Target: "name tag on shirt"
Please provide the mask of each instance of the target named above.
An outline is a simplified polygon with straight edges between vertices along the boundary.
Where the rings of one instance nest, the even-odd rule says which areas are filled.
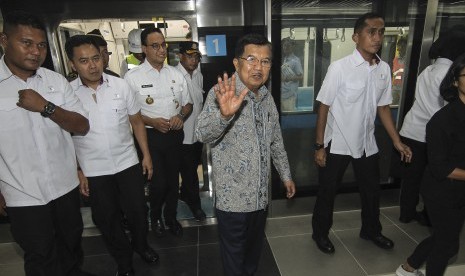
[[[139,94],[144,95],[154,95],[156,91],[153,84],[144,84],[146,85],[141,85],[141,89],[139,90]]]

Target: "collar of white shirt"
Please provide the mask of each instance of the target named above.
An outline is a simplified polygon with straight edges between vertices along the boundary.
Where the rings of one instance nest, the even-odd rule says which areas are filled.
[[[179,64],[176,66],[177,69],[181,71],[184,77],[187,75],[189,75],[190,77],[190,75],[184,67],[183,67],[181,63],[177,63]],[[199,74],[199,69],[197,68],[193,71],[192,76],[193,79],[195,75],[197,75],[198,72]]]
[[[7,79],[14,75],[11,71],[6,64],[4,60],[5,55],[4,54],[0,61],[0,82],[5,80],[6,79]],[[38,76],[36,77],[42,78],[41,71],[41,67],[39,67],[33,76]]]
[[[99,87],[103,84],[107,84],[107,86],[111,87],[111,84],[110,79],[106,73],[102,73],[101,80]],[[88,87],[86,86],[88,85],[83,84],[81,79],[79,76],[77,79],[77,87],[84,86]]]
[[[354,50],[351,56],[351,60],[355,67],[362,65],[362,64],[367,61],[365,60],[357,49],[354,49]],[[381,58],[376,54],[375,54],[377,59],[380,61],[381,61]]]
[[[148,72],[153,70],[157,70],[145,59],[143,63],[140,65],[139,66],[145,71],[143,72]],[[167,68],[167,64],[164,63],[161,69],[160,70],[160,71]]]

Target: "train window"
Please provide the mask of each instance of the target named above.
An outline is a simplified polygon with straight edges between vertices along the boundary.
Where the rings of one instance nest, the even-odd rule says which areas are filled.
[[[436,19],[436,27],[434,39],[436,39],[443,33],[448,30],[452,29],[461,31],[465,30],[465,1],[454,1],[440,0],[438,4],[438,11]]]
[[[397,108],[399,105],[404,85],[405,75],[406,69],[407,71],[406,65],[408,33],[408,26],[404,26],[400,27],[386,27],[381,56],[381,59],[387,62],[391,68],[392,76],[392,94],[393,100],[390,108]]]
[[[282,54],[281,63],[281,111],[285,113],[313,111],[313,101],[314,95],[313,82],[315,47],[315,28],[311,27],[297,28],[289,27],[291,28],[283,28],[281,32],[281,50]]]

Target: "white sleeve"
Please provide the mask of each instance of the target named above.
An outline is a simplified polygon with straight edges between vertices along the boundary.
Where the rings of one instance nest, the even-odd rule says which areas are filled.
[[[182,77],[182,82],[183,80],[182,87],[182,106],[184,106],[190,103],[191,104],[193,104],[193,100],[192,99],[188,88],[187,83],[184,77]]]
[[[326,105],[331,106],[335,99],[340,88],[341,73],[340,66],[336,66],[338,65],[334,63],[329,66],[329,67],[321,88],[317,96],[316,100]]]

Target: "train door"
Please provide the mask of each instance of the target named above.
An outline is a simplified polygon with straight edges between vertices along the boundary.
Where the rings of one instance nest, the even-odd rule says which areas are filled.
[[[273,95],[280,108],[283,137],[291,166],[292,174],[298,187],[299,195],[312,196],[316,194],[319,185],[317,168],[313,160],[316,122],[316,114],[318,106],[316,99],[329,65],[333,62],[352,53],[355,47],[352,37],[355,20],[361,15],[367,12],[378,12],[385,17],[386,30],[382,48],[378,55],[392,67],[392,90],[393,102],[391,106],[392,117],[399,123],[398,112],[406,93],[413,94],[415,90],[406,90],[406,81],[408,74],[411,49],[414,31],[422,31],[415,28],[417,24],[417,16],[420,11],[416,10],[417,1],[384,1],[381,7],[377,1],[324,1],[272,1],[271,19],[273,44],[282,46],[276,52],[275,60],[280,58],[281,64],[273,67]],[[385,188],[394,186],[393,169],[398,156],[393,155],[392,142],[381,124],[377,119],[375,134],[380,152],[381,184]],[[340,193],[357,191],[353,170],[350,165],[342,178]],[[275,177],[273,183],[273,199],[284,198],[283,188]]]
[[[191,28],[188,22],[181,18],[171,18],[155,17],[150,20],[144,19],[137,20],[133,19],[107,19],[103,18],[99,19],[84,20],[78,19],[69,19],[61,22],[57,29],[59,45],[59,51],[64,61],[67,61],[64,45],[69,37],[75,35],[98,31],[103,37],[107,43],[108,50],[110,57],[108,64],[108,69],[120,75],[125,73],[124,67],[126,58],[130,53],[128,42],[128,34],[134,29],[143,29],[152,26],[160,28],[164,34],[167,45],[168,54],[165,62],[173,66],[179,65],[179,44],[181,41],[192,40],[191,36]],[[213,216],[210,181],[208,181],[207,164],[206,160],[202,164],[198,166],[198,173],[201,191],[201,200],[205,210],[209,216]],[[181,219],[193,217],[186,204],[180,202],[178,210],[178,217]],[[73,78],[73,73],[67,62],[63,62],[63,69],[68,78]],[[83,209],[83,214],[87,211]],[[148,187],[146,191],[148,194]]]

